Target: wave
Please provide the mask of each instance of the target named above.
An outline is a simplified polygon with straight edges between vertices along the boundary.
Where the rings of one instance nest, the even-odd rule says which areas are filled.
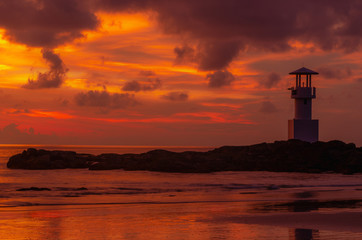
[[[69,202],[63,203],[65,202],[53,203],[37,203],[17,201],[4,202],[0,204],[0,209],[2,208],[21,207],[27,207],[31,206],[35,207],[40,206],[85,206],[108,205],[150,205],[173,204],[186,204],[209,203],[232,203],[251,202],[254,200],[197,200],[195,201],[148,201],[114,202]]]
[[[272,190],[284,188],[290,188],[288,189],[299,188],[333,188],[354,187],[361,187],[362,185],[362,184],[318,184],[314,185],[294,184],[241,184],[237,183],[219,184],[207,184],[199,183],[197,184],[190,184],[189,186],[195,187],[206,188],[216,188],[228,190],[233,190],[254,189],[263,189]]]

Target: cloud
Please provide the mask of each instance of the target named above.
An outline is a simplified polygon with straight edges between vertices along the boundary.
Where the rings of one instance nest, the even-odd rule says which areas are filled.
[[[112,109],[123,109],[131,106],[135,106],[138,102],[135,99],[134,95],[132,94],[127,94],[129,93],[124,94],[114,93],[112,94],[106,91],[92,91],[92,90],[85,93],[80,93],[75,96],[75,103],[79,106],[94,107],[98,107]]]
[[[238,55],[239,51],[239,42],[235,41],[208,41],[200,43],[198,47],[194,48],[187,45],[180,47],[175,47],[174,51],[176,55],[175,64],[197,63],[199,69],[203,71],[217,70],[226,68],[233,59]]]
[[[171,101],[186,101],[188,98],[189,97],[187,93],[183,92],[170,92],[165,95],[161,96],[162,99],[165,99]]]
[[[268,101],[263,101],[259,110],[260,112],[268,114],[277,112],[278,111],[276,107],[272,102]]]
[[[352,72],[350,68],[349,67],[343,68],[342,69],[337,67],[322,67],[318,69],[318,71],[320,74],[322,76],[328,79],[338,79],[342,80],[346,78],[348,78],[352,76]]]
[[[184,46],[176,47],[174,48],[174,52],[176,55],[175,64],[182,64],[196,61],[195,50],[195,49],[187,45],[182,45]]]
[[[222,41],[208,41],[202,44],[199,49],[200,53],[199,54],[199,68],[202,70],[216,70],[223,69],[228,66],[231,61],[238,55],[240,48],[240,43],[236,41],[228,41],[224,40]]]
[[[268,75],[267,78],[264,78],[259,81],[259,84],[264,87],[269,89],[276,86],[281,80],[281,76],[278,74],[274,72]]]
[[[61,86],[64,80],[66,73],[68,70],[65,66],[63,62],[60,58],[59,55],[55,54],[52,50],[47,49],[43,49],[42,51],[42,55],[43,57],[49,65],[50,70],[44,73],[38,73],[38,77],[34,80],[29,78],[27,84],[23,85],[24,88],[30,89],[53,88],[57,88]]]
[[[62,0],[18,0],[16,1],[1,1],[0,6],[0,27],[5,29],[4,37],[9,41],[24,44],[31,47],[37,47],[52,48],[73,41],[74,39],[84,37],[83,30],[95,30],[99,22],[94,13],[90,11],[89,5],[88,1]]]
[[[138,81],[132,80],[134,81],[130,81],[126,82],[122,88],[123,91],[132,91],[136,92],[141,91],[142,88],[140,83]]]
[[[184,46],[174,48],[176,56],[175,63],[183,63],[189,61],[196,62],[200,70],[215,71],[225,69],[241,52],[253,50],[268,52],[288,51],[294,47],[293,43],[298,42],[311,44],[326,51],[336,50],[342,50],[350,52],[360,49],[362,41],[362,29],[360,25],[362,18],[362,3],[357,0],[342,1],[338,0],[321,1],[309,0],[302,1],[276,0],[241,1],[237,0],[222,1],[218,0],[177,0],[173,1],[161,0],[121,0],[99,0],[87,1],[65,0],[19,0],[17,1],[2,1],[0,5],[0,28],[5,29],[4,37],[10,41],[20,43],[32,47],[53,48],[60,45],[71,42],[75,39],[84,37],[84,31],[96,30],[100,22],[96,15],[98,11],[119,12],[154,12],[153,16],[164,33],[177,36],[184,42]]]
[[[18,129],[19,124],[12,123],[2,128],[4,129],[0,129],[0,143],[3,144],[36,144],[34,143],[41,144],[39,143],[45,144],[54,143],[59,141],[60,139],[61,138],[56,135],[54,135],[36,134],[34,129],[31,127],[27,129],[22,130]]]
[[[362,31],[359,24],[362,20],[362,1],[354,0],[341,1],[337,0],[322,1],[308,0],[302,1],[276,0],[272,1],[268,0],[247,1],[233,0],[226,1],[218,0],[177,0],[173,1],[161,0],[144,0],[136,1],[126,0],[122,1],[110,0],[98,0],[97,7],[102,10],[114,12],[119,11],[156,11],[155,17],[161,29],[167,34],[180,36],[183,41],[189,43],[184,46],[175,48],[176,62],[190,58],[194,50],[200,70],[220,70],[226,67],[241,51],[252,50],[268,52],[275,52],[288,51],[294,47],[293,42],[298,42],[311,44],[326,51],[336,50],[355,51],[361,47]],[[196,47],[185,47],[189,45]]]
[[[0,1],[0,28],[4,30],[3,37],[11,42],[23,44],[29,47],[39,47],[43,48],[43,57],[50,65],[50,70],[45,73],[39,73],[36,79],[28,79],[28,83],[22,87],[30,89],[51,88],[56,88],[61,86],[65,76],[66,70],[60,58],[49,49],[53,49],[58,46],[73,42],[76,39],[85,37],[84,30],[96,30],[100,22],[92,10],[90,4],[91,1],[61,0],[18,0],[16,1]]]
[[[221,71],[217,71],[213,73],[207,74],[206,79],[209,80],[208,86],[212,88],[220,88],[222,87],[231,85],[235,78],[229,71],[225,70]]]
[[[70,135],[66,136],[61,136],[54,133],[48,134],[43,134],[35,131],[33,127],[22,129],[19,128],[20,124],[12,123],[3,127],[2,130],[0,127],[0,144],[84,144],[84,139],[80,139],[79,136]],[[72,131],[73,133],[73,128]]]
[[[131,91],[135,92],[142,91],[152,91],[160,88],[162,84],[162,82],[157,78],[155,79],[150,79],[142,83],[139,83],[141,82],[135,80],[126,82],[122,88],[123,91]]]

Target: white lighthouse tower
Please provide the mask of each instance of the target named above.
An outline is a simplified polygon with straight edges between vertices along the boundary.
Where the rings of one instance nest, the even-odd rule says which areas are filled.
[[[295,87],[288,88],[291,90],[291,98],[295,100],[295,114],[294,119],[288,121],[288,139],[297,139],[309,142],[314,142],[318,141],[318,130],[319,126],[318,120],[312,118],[312,99],[316,97],[316,88],[312,86],[311,79],[312,75],[317,75],[318,73],[304,67],[289,73],[291,75],[296,75],[296,80]]]

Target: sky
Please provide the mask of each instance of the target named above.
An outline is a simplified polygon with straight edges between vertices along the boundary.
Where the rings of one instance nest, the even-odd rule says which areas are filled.
[[[339,140],[362,146],[362,70],[362,27],[362,2],[358,0],[222,0],[137,0],[85,0],[0,0],[0,144],[71,144],[104,145],[200,146],[243,145],[287,139],[287,121],[294,118],[294,104],[287,89],[294,85],[294,78],[288,73],[304,66],[318,72],[312,79],[312,85],[317,88],[317,97],[313,102],[313,118],[318,119],[320,141]]]

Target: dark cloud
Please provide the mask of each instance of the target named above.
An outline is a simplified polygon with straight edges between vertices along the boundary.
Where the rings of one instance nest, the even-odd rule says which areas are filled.
[[[344,68],[334,67],[336,68],[330,67],[322,67],[317,70],[322,77],[329,79],[339,79],[344,80],[342,79],[348,78],[352,76],[352,70],[349,68],[348,67]]]
[[[259,82],[259,83],[261,86],[269,89],[276,86],[281,80],[281,76],[279,74],[272,72],[274,73],[270,73],[266,78],[262,78]]]
[[[136,92],[141,91],[141,85],[138,81],[132,80],[134,81],[130,81],[126,82],[122,88],[123,91],[132,91]]]
[[[362,21],[362,2],[358,0],[322,0],[318,1],[312,0],[297,1],[283,0],[262,0],[250,1],[230,0],[226,1],[218,0],[177,0],[173,1],[161,0],[120,1],[114,0],[98,0],[98,8],[108,11],[146,11],[150,10],[156,12],[156,18],[163,31],[168,34],[181,35],[183,40],[187,39],[192,47],[175,47],[176,61],[185,60],[185,56],[192,56],[192,48],[195,52],[196,60],[201,70],[219,70],[224,68],[238,55],[240,51],[253,49],[259,51],[270,51],[274,52],[287,51],[293,47],[289,44],[295,40],[304,43],[312,43],[326,51],[340,49],[347,51],[355,51],[361,47],[362,28],[359,26]]]
[[[172,101],[186,101],[188,98],[189,97],[187,93],[183,92],[169,92],[168,94],[161,96],[161,98]]]
[[[174,52],[176,55],[175,64],[182,64],[190,62],[195,62],[196,60],[195,49],[187,45],[183,45],[183,46],[176,47],[174,48]]]
[[[85,93],[80,93],[75,96],[75,101],[78,106],[97,107],[105,108],[110,109],[121,109],[136,105],[138,103],[135,98],[136,97],[132,94],[127,94],[129,93],[123,94],[115,93],[113,94],[106,91],[92,91],[92,90]]]
[[[240,48],[240,43],[236,41],[227,41],[223,40],[221,41],[208,41],[202,44],[199,48],[200,53],[199,54],[199,58],[198,60],[200,70],[216,70],[223,69],[228,66],[231,61],[238,55]]]
[[[9,41],[25,44],[32,47],[39,47],[52,48],[84,36],[83,30],[95,30],[100,22],[94,13],[98,11],[121,12],[153,11],[152,17],[158,22],[160,28],[167,34],[175,35],[181,39],[184,45],[174,49],[176,56],[176,63],[191,61],[197,63],[200,70],[214,71],[224,69],[237,57],[240,52],[253,50],[275,52],[286,51],[293,48],[292,42],[312,43],[316,46],[326,51],[335,50],[343,50],[349,52],[360,49],[362,41],[362,29],[359,25],[362,21],[362,2],[358,0],[322,0],[318,1],[312,0],[297,1],[283,0],[260,0],[250,1],[230,0],[226,1],[218,0],[176,0],[172,1],[164,0],[99,0],[87,1],[65,0],[30,0],[6,1],[2,0],[0,6],[0,28],[6,29],[4,35]]]
[[[196,49],[187,45],[180,47],[175,47],[174,51],[176,55],[175,64],[197,63],[199,69],[204,71],[215,70],[223,69],[228,66],[231,61],[238,55],[239,51],[239,47],[240,43],[236,41],[210,41],[201,43]]]
[[[90,5],[90,1],[60,0],[26,0],[8,1],[2,0],[0,3],[0,28],[4,28],[4,38],[12,42],[23,44],[30,47],[41,47],[44,49],[52,49],[60,45],[71,42],[75,39],[84,37],[83,30],[95,30],[99,23],[95,13],[91,11]],[[28,83],[24,87],[29,89],[50,88],[57,88],[62,84],[66,72],[62,60],[50,50],[43,50],[43,58],[50,64],[50,70],[45,73],[39,73],[36,79],[28,79]]]
[[[135,92],[142,91],[152,91],[160,88],[162,84],[162,82],[157,78],[155,79],[150,79],[142,83],[139,83],[141,82],[135,80],[126,82],[122,88],[123,91],[131,91]]]
[[[70,42],[77,38],[84,37],[82,31],[87,30],[95,30],[98,24],[98,20],[94,13],[90,12],[87,1],[63,0],[28,0],[6,1],[0,1],[0,27],[5,29],[4,37],[10,41],[27,45],[33,47],[39,47],[52,48],[65,43]]]
[[[225,70],[221,71],[217,71],[213,73],[208,74],[206,77],[207,80],[209,80],[208,86],[212,88],[220,88],[222,87],[231,85],[235,78],[229,71]]]
[[[52,88],[57,88],[61,86],[64,80],[67,71],[68,71],[60,57],[51,50],[47,49],[43,49],[42,51],[42,55],[43,57],[49,65],[50,70],[44,73],[38,73],[37,78],[35,79],[28,79],[28,83],[23,86],[25,88],[31,89]]]
[[[277,112],[278,111],[276,107],[272,102],[268,101],[263,101],[259,110],[260,112],[268,114]]]

